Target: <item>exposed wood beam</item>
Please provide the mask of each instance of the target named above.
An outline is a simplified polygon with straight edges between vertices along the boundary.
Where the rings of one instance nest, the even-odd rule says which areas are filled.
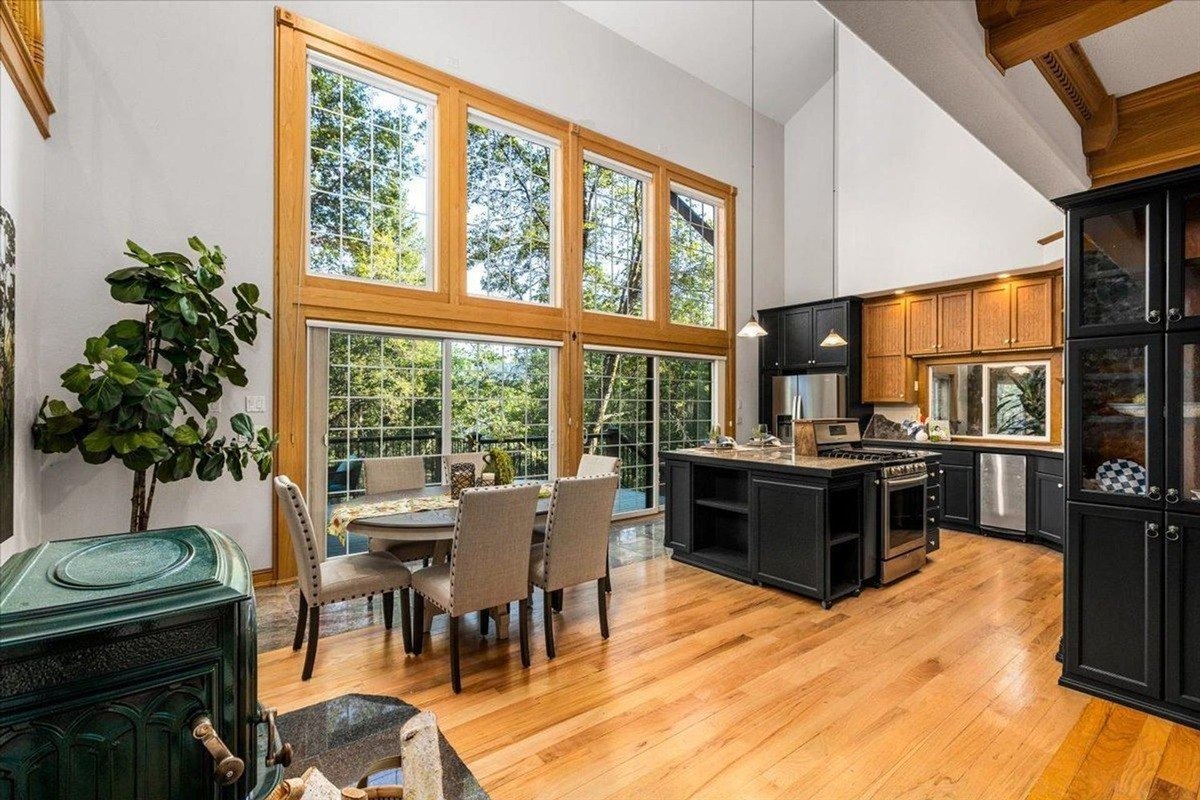
[[[1077,41],[1043,54],[1034,63],[1081,127],[1084,153],[1090,155],[1109,147],[1117,132],[1116,98],[1108,92],[1095,72],[1082,47]]]
[[[1094,186],[1105,185],[1200,163],[1200,71],[1136,92],[1116,98],[1117,129],[1115,138],[1106,148],[1089,156],[1089,170]]]
[[[985,31],[985,46],[988,57],[1001,72],[1162,5],[1170,0],[1022,0],[1016,3],[1003,0],[976,0],[977,16]]]

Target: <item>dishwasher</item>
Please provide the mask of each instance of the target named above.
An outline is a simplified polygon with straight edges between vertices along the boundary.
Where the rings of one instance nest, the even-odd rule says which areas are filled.
[[[979,454],[979,525],[981,529],[997,535],[1024,538],[1027,529],[1026,516],[1026,456],[995,453]]]

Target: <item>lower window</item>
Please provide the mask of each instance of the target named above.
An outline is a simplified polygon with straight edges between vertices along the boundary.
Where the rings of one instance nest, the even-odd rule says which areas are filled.
[[[971,363],[930,366],[929,371],[929,414],[931,425],[943,425],[952,436],[962,436],[1046,440],[1049,427],[1049,361],[1014,363]]]
[[[595,349],[586,349],[584,356],[584,452],[619,458],[621,481],[614,507],[615,514],[633,514],[663,507],[660,467],[657,455],[660,451],[692,447],[704,442],[716,421],[714,401],[718,360]]]

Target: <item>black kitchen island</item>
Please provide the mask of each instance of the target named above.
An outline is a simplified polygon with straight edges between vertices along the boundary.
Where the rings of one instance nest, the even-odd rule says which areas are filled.
[[[839,598],[859,594],[864,582],[876,579],[879,554],[878,518],[879,464],[842,458],[796,456],[791,447],[763,448],[740,447],[731,451],[692,449],[661,453],[666,483],[665,543],[676,560],[740,580],[778,587],[819,600],[826,609]],[[937,454],[928,454],[936,464]]]

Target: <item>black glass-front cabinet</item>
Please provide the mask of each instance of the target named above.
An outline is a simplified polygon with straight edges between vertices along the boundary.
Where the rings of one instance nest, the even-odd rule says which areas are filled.
[[[1200,727],[1200,167],[1059,199],[1057,203],[1066,210],[1067,363],[1065,484],[1067,497],[1064,599],[1063,684]]]

